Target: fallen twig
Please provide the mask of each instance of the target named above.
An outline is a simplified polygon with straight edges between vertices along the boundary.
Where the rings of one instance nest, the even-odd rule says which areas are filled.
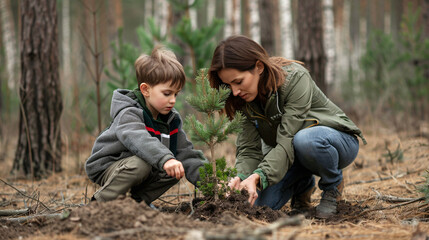
[[[417,198],[410,201],[394,205],[388,206],[390,207],[382,207],[370,209],[365,210],[361,212],[357,215],[351,216],[348,218],[342,219],[345,220],[352,218],[357,218],[366,214],[370,212],[377,211],[385,210],[389,210],[395,208],[405,206],[416,202],[425,200],[425,197],[419,197],[421,198]]]
[[[17,192],[23,196],[31,199],[39,203],[44,207],[50,212],[51,212],[53,211],[42,202],[35,198],[27,195],[12,185],[6,182],[2,179],[0,177],[0,181],[1,181],[5,184],[16,190]]]
[[[20,223],[23,222],[34,219],[41,218],[48,218],[61,219],[63,215],[64,214],[58,213],[55,213],[51,214],[44,214],[32,215],[24,217],[12,218],[7,218],[1,219],[1,221],[16,222]]]
[[[102,234],[91,239],[96,240],[109,238],[113,238],[122,236],[127,235],[131,235],[143,232],[166,232],[177,234],[187,234],[186,239],[192,240],[196,239],[200,240],[212,240],[231,239],[229,240],[238,239],[264,239],[262,235],[269,234],[276,230],[285,226],[297,226],[301,224],[304,218],[303,214],[291,217],[283,218],[269,225],[249,231],[250,230],[236,229],[231,229],[232,231],[227,231],[222,233],[216,232],[207,232],[206,230],[194,229],[182,227],[169,227],[169,228],[154,226],[140,226],[137,228],[126,229],[118,231]]]
[[[393,203],[398,202],[407,202],[414,201],[418,199],[420,200],[422,198],[403,198],[395,196],[389,195],[384,195],[379,192],[373,188],[371,188],[377,195],[376,199],[382,200],[384,201]]]
[[[26,214],[30,212],[30,209],[28,208],[24,208],[26,209],[20,209],[16,210],[12,209],[0,210],[0,216],[7,216],[22,215]]]

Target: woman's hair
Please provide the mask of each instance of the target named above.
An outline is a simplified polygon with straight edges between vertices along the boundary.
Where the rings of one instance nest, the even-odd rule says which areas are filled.
[[[297,61],[290,60],[280,57],[270,57],[263,47],[248,37],[238,35],[236,36],[232,36],[220,42],[214,52],[209,73],[209,79],[212,87],[217,89],[224,84],[217,73],[223,69],[228,68],[235,69],[239,71],[249,71],[253,73],[257,62],[259,61],[264,64],[264,69],[260,77],[258,85],[258,97],[260,101],[265,102],[271,92],[277,91],[278,86],[284,83],[286,74],[281,67]],[[235,96],[231,93],[226,102],[225,110],[229,118],[233,118],[235,111],[240,110],[245,105],[245,101],[239,97]]]
[[[157,45],[153,50],[150,56],[143,53],[140,57],[138,57],[134,64],[136,72],[137,81],[139,86],[144,83],[154,86],[158,84],[166,83],[171,81],[171,85],[177,89],[181,89],[185,85],[186,77],[183,67],[179,62],[173,52],[167,49],[163,49],[161,45]]]

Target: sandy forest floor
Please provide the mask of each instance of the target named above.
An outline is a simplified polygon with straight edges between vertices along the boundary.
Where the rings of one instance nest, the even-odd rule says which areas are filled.
[[[407,239],[422,240],[429,239],[429,203],[424,201],[423,195],[415,189],[425,183],[429,167],[429,127],[413,132],[400,133],[376,127],[363,128],[368,144],[362,147],[355,162],[344,170],[345,187],[338,217],[326,220],[320,220],[310,216],[287,216],[290,210],[289,203],[280,211],[282,216],[277,221],[269,222],[263,218],[251,218],[244,212],[238,215],[236,211],[224,211],[216,221],[200,220],[182,210],[184,205],[189,204],[194,188],[184,180],[161,197],[154,204],[162,209],[170,209],[169,213],[151,209],[144,204],[139,204],[127,197],[106,203],[87,203],[97,187],[84,176],[69,170],[40,181],[18,180],[12,178],[8,175],[11,165],[12,157],[5,159],[0,170],[0,215],[6,210],[21,210],[25,212],[22,216],[0,216],[0,239]],[[219,150],[229,161],[233,161],[234,151],[233,140]],[[320,189],[313,194],[313,206],[320,202]],[[76,161],[83,163],[85,156]],[[76,165],[67,169],[76,169]],[[399,153],[403,154],[402,160]]]

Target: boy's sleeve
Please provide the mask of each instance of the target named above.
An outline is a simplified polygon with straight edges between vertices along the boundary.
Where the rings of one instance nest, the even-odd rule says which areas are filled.
[[[182,124],[180,124],[178,134],[177,154],[176,156],[179,161],[181,161],[185,170],[185,175],[187,179],[191,183],[196,186],[197,182],[200,181],[200,177],[199,168],[203,166],[204,164],[209,162],[203,155],[202,151],[194,149],[192,143],[188,139],[185,133],[182,128]]]
[[[141,116],[141,109],[136,108],[134,109],[129,109],[119,113],[115,120],[114,124],[117,124],[116,128],[116,134],[118,139],[124,146],[126,148],[135,155],[144,160],[152,166],[159,170],[163,170],[163,166],[167,160],[175,158],[172,152],[156,138],[151,136],[149,132],[146,130],[146,126],[142,117]]]

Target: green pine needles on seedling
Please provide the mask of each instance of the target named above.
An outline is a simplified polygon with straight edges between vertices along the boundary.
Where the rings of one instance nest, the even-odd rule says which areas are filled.
[[[210,159],[210,164],[206,164],[204,168],[200,169],[201,180],[199,183],[199,188],[205,196],[212,197],[216,199],[224,197],[228,190],[227,183],[229,178],[236,175],[236,169],[227,168],[225,158],[215,159],[214,153],[216,145],[226,140],[229,134],[241,132],[240,122],[242,121],[243,117],[241,113],[236,113],[234,120],[229,120],[225,114],[221,113],[227,99],[230,94],[231,90],[225,87],[217,89],[211,88],[208,80],[207,69],[201,69],[196,79],[196,94],[190,96],[186,99],[189,104],[198,111],[205,114],[204,122],[200,122],[194,115],[189,115],[185,121],[185,126],[190,134],[192,140],[198,142],[206,144],[209,148],[211,154]]]

